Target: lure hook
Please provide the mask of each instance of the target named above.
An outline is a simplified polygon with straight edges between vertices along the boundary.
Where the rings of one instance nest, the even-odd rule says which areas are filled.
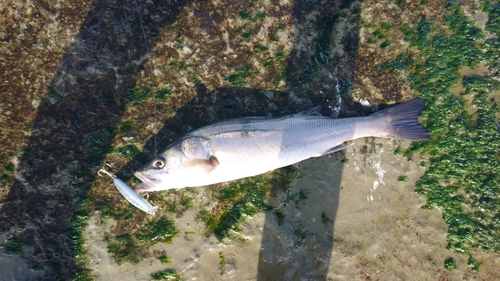
[[[102,177],[104,175],[100,174],[103,173],[107,175],[113,179],[114,179],[117,177],[113,174],[112,174],[106,170],[106,166],[107,167],[111,168],[112,166],[111,165],[106,163],[107,164],[104,164],[102,168],[99,170],[98,170],[97,174]]]
[[[154,215],[159,208],[156,206],[152,206],[142,197],[138,194],[129,186],[124,182],[106,169],[112,167],[111,165],[106,163],[100,170],[98,170],[97,174],[102,177],[104,174],[112,178],[113,182],[115,186],[122,195],[126,199],[133,205],[138,208],[150,214]]]

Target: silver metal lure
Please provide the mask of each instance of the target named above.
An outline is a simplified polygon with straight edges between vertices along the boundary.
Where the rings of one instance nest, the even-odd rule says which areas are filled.
[[[129,186],[124,182],[118,178],[113,174],[112,174],[105,169],[106,166],[111,167],[109,164],[105,164],[102,169],[98,170],[98,176],[102,176],[101,172],[105,174],[113,179],[114,184],[119,191],[131,204],[145,212],[150,213],[148,214],[154,215],[158,209],[158,206],[154,206],[150,205],[147,201],[138,194]]]

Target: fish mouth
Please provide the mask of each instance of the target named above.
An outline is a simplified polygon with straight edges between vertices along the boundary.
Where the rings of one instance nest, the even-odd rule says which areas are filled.
[[[152,176],[147,176],[142,173],[143,172],[137,171],[133,173],[138,179],[142,181],[142,183],[138,184],[133,187],[134,190],[139,191],[154,191],[156,186],[160,185],[162,182],[162,180],[156,177]]]

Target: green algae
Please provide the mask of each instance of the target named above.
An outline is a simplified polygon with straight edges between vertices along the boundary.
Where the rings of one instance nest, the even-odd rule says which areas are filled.
[[[15,235],[9,238],[8,238],[4,245],[5,253],[8,254],[21,254],[22,252],[22,248],[23,244],[21,239],[19,236]]]
[[[377,28],[370,34],[374,37],[368,38],[367,43],[372,44],[378,43],[378,42],[382,41],[379,45],[380,48],[385,48],[392,44],[392,41],[387,39],[388,35],[388,31],[394,28],[393,24],[389,22],[382,22],[379,27],[375,26],[366,26],[369,28]]]
[[[285,58],[285,54],[284,51],[278,51],[277,53],[276,51],[275,57],[277,60],[281,60]]]
[[[303,243],[305,239],[309,233],[309,230],[305,229],[305,228],[300,221],[297,222],[297,226],[295,230],[294,231],[294,246],[295,248],[299,248]]]
[[[284,191],[286,196],[283,201],[286,203],[293,202],[296,204],[298,204],[305,201],[308,197],[310,193],[310,191],[306,189],[301,189],[297,192],[293,193],[288,189]]]
[[[181,201],[181,205],[187,208],[191,208],[193,205],[193,199],[191,198],[183,198]]]
[[[381,29],[385,30],[389,30],[393,28],[394,26],[393,27],[392,23],[388,22],[382,22],[380,26]]]
[[[255,16],[252,20],[252,21],[256,21],[254,22],[259,21],[265,19],[267,15],[265,12],[257,12]]]
[[[395,155],[399,155],[403,154],[403,152],[400,145],[397,145],[395,149],[394,148],[394,153]]]
[[[387,37],[383,32],[382,30],[378,29],[376,30],[371,34],[378,39],[383,39]]]
[[[258,44],[254,47],[255,52],[258,53],[267,52],[265,51],[269,50],[269,47]]]
[[[101,212],[101,216],[103,219],[107,219],[111,218],[116,219],[133,219],[135,214],[131,211],[135,208],[131,204],[126,207],[128,208],[117,208],[112,206],[108,203],[104,203],[98,202],[99,203],[95,203],[95,210]]]
[[[171,242],[173,237],[174,237],[178,234],[178,230],[176,229],[173,221],[167,218],[161,218],[155,221],[149,222],[144,225],[145,228],[141,230],[136,234],[136,238],[140,241],[148,243],[167,242],[167,243]]]
[[[456,260],[451,257],[447,258],[444,262],[444,268],[447,270],[452,270],[457,269]]]
[[[173,25],[168,28],[172,31],[176,31],[181,29],[185,27],[184,26],[179,24],[175,24],[177,25]]]
[[[472,271],[477,272],[479,271],[480,264],[470,255],[469,256],[467,263],[469,267],[470,267]]]
[[[154,90],[148,87],[142,86],[137,86],[132,89],[124,93],[124,98],[133,106],[142,101],[154,98],[161,100],[165,100],[170,96],[171,92],[169,89],[164,89]],[[176,66],[180,69],[185,69],[189,67],[184,60],[178,63],[176,62],[172,62],[168,65],[172,66]]]
[[[131,144],[120,148],[118,148],[117,152],[118,152],[120,156],[127,157],[133,157],[141,152],[140,151],[134,144]]]
[[[14,179],[13,175],[12,175],[5,173],[7,174],[4,174],[0,175],[0,184],[12,184],[14,181]]]
[[[396,59],[379,65],[380,69],[405,73],[410,87],[426,100],[426,108],[422,113],[422,122],[429,130],[431,136],[429,141],[414,143],[404,153],[408,158],[417,151],[426,153],[431,158],[425,174],[416,184],[416,193],[427,199],[426,208],[434,206],[442,210],[444,220],[448,223],[447,248],[469,256],[469,265],[473,271],[479,270],[479,265],[472,256],[470,252],[480,248],[486,251],[500,252],[500,186],[500,132],[495,114],[496,103],[487,99],[488,94],[499,89],[499,82],[492,79],[498,72],[498,40],[483,41],[484,34],[462,11],[460,5],[448,1],[446,5],[447,13],[445,23],[446,28],[433,23],[432,19],[426,19],[415,25],[403,25],[401,30],[413,48],[419,51],[420,57],[416,57],[408,53],[399,54]],[[458,72],[463,66],[473,68],[483,59],[491,72],[491,76],[463,76]],[[465,91],[457,95],[451,94],[450,89],[460,81]],[[455,267],[454,259],[446,259],[445,268],[449,270]],[[476,112],[470,113],[467,108],[474,108]]]
[[[246,79],[255,73],[255,71],[252,66],[241,66],[236,68],[235,68],[233,73],[226,77],[225,76],[225,80],[229,82],[229,84],[234,85],[242,86],[248,83],[247,82]]]
[[[243,11],[239,12],[240,19],[250,20],[254,22],[256,22],[265,19],[267,15],[265,12],[260,12],[260,11],[255,14],[255,17],[252,12],[248,11]]]
[[[333,223],[333,220],[331,218],[330,219],[326,213],[322,212],[321,215],[321,223],[326,226],[329,223]]]
[[[494,77],[500,77],[500,41],[497,37],[497,39],[488,40],[484,43],[483,48],[483,56],[482,56],[486,64]]]
[[[390,40],[386,40],[379,45],[381,48],[385,48],[389,46],[392,42]]]
[[[110,235],[104,239],[108,245],[108,252],[113,255],[118,264],[126,262],[137,263],[147,254],[151,245],[161,242],[171,243],[172,239],[179,234],[172,220],[163,217],[156,220],[148,222],[143,225],[138,229],[127,233],[116,235]],[[169,260],[168,256],[164,255],[159,257],[160,261],[164,262],[168,262]]]
[[[278,221],[278,224],[283,225],[286,219],[286,214],[281,210],[266,203],[272,192],[282,191],[287,192],[292,181],[301,176],[301,170],[293,166],[288,166],[270,173],[249,178],[239,181],[234,182],[227,186],[219,190],[213,190],[215,196],[217,197],[218,205],[214,208],[210,210],[201,210],[199,216],[206,225],[207,235],[214,234],[220,242],[227,238],[234,239],[233,233],[241,232],[240,226],[243,222],[245,216],[252,216],[263,211],[274,211]],[[294,198],[301,197],[304,201],[309,193],[305,189],[294,194]]]
[[[399,176],[398,178],[398,182],[408,182],[408,176]]]
[[[300,189],[298,194],[299,200],[306,200],[308,197],[310,193],[310,191],[305,189]]]
[[[252,13],[248,11],[241,11],[239,14],[242,19],[251,19],[252,17]]]
[[[248,39],[252,37],[252,33],[250,32],[244,32],[246,33],[242,33],[241,36],[246,39]]]
[[[140,256],[138,255],[138,251],[140,246],[132,235],[128,234],[121,234],[123,235],[118,235],[114,237],[107,237],[105,240],[108,244],[107,248],[109,253],[113,255],[113,256],[119,265],[125,262],[138,263],[140,260]]]
[[[277,210],[273,213],[275,214],[277,219],[278,225],[283,225],[285,221],[286,217],[286,215],[283,211],[279,210]]]
[[[117,210],[111,217],[115,217],[125,219],[129,218],[133,215],[129,208],[123,208]],[[157,275],[157,279],[152,275],[153,278],[157,280],[162,280],[162,278],[167,280],[171,280],[178,277],[174,271],[169,269],[164,271],[162,275]],[[133,102],[137,102],[141,101],[146,100],[152,97],[152,93],[146,93],[139,91],[137,96],[132,96],[129,100]],[[130,245],[134,246],[136,242],[133,237],[122,238],[123,241],[128,242],[132,241]],[[189,67],[184,60],[178,64],[180,69],[185,69]],[[495,53],[495,49],[493,47],[491,53],[490,51],[491,56],[498,55],[498,52]],[[246,32],[244,37],[249,38],[253,35],[249,32]],[[238,199],[238,195],[234,197],[231,197],[231,199]],[[495,62],[491,58],[489,61],[490,63]],[[77,279],[80,273],[75,273]],[[410,64],[409,59],[404,62]],[[297,233],[300,238],[300,231]],[[285,216],[283,213],[283,222]],[[277,215],[280,211],[276,211]],[[402,1],[398,1],[399,3],[404,2]],[[126,96],[127,99],[131,96]],[[254,17],[249,18],[253,19]],[[495,61],[498,63],[498,60]],[[103,215],[104,218],[104,212]]]
[[[226,260],[225,257],[222,252],[219,252],[219,268],[221,275],[225,272],[224,271],[223,269],[226,264]]]
[[[89,280],[94,280],[93,272],[86,268],[89,262],[87,255],[87,250],[85,247],[85,239],[83,233],[84,229],[88,226],[88,222],[89,216],[88,212],[84,210],[79,210],[74,213],[72,221],[72,227],[66,234],[66,239],[69,240],[69,244],[73,251],[76,259],[76,268],[74,268],[72,272],[73,280],[78,280],[82,281]]]
[[[182,281],[183,279],[178,275],[174,269],[166,269],[162,271],[161,271],[151,274],[152,279],[155,280],[161,280],[178,281]]]
[[[134,130],[134,123],[130,120],[128,120],[121,123],[118,130],[118,134],[121,134],[128,133]]]
[[[489,10],[488,21],[486,24],[485,29],[491,33],[495,35],[500,37],[500,3],[495,4],[497,5],[488,5],[490,6],[485,9]]]
[[[217,209],[210,212],[206,210],[200,211],[200,216],[207,226],[208,234],[212,233],[220,240],[230,237],[231,231],[240,232],[239,224],[243,221],[243,216],[252,216],[262,211],[270,210],[273,208],[265,203],[268,196],[268,186],[261,176],[256,176],[244,182],[236,182],[225,188],[220,191],[219,199],[221,203],[228,207],[221,210]]]
[[[170,259],[172,258],[166,255],[161,255],[163,256],[159,256],[158,259],[158,261],[159,259],[161,263],[165,264],[170,263]]]

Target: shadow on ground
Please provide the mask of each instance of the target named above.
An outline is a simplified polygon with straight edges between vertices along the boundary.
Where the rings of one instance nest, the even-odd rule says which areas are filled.
[[[33,255],[23,254],[32,268],[47,266],[46,279],[70,279],[76,266],[75,254],[76,244],[72,220],[95,178],[96,170],[111,149],[111,145],[126,104],[122,94],[134,86],[139,72],[148,58],[133,0],[117,3],[110,1],[94,1],[74,43],[61,63],[59,72],[41,105],[36,119],[32,125],[32,136],[20,160],[18,176],[0,213],[1,233],[19,227],[15,235],[23,244],[32,247]],[[324,94],[301,85],[303,93],[299,98],[291,99],[289,93],[272,91],[272,99],[267,95],[265,90],[236,87],[228,87],[209,91],[202,85],[198,85],[196,98],[177,111],[175,116],[165,121],[164,126],[157,136],[160,149],[187,132],[185,128],[196,128],[218,121],[236,117],[266,115],[280,116],[297,112],[321,104],[328,113],[332,114],[330,104],[338,99],[338,93]],[[275,213],[269,212],[266,216],[258,272],[258,280],[277,280],[282,278],[326,280],[333,243],[333,223],[329,224],[327,235],[308,232],[303,246],[300,250],[284,243],[280,235],[297,236],[298,225],[306,226],[305,218],[290,217],[286,226],[277,225]],[[313,182],[315,186],[299,186],[304,183],[301,179],[296,185],[298,189],[309,189],[310,199],[321,212],[328,213],[328,218],[334,221],[338,200],[341,169],[329,175],[332,181],[321,180],[321,175],[313,173],[307,177],[307,185]],[[164,1],[148,1],[140,4],[139,10],[144,24],[150,48],[154,49],[156,37],[159,31],[176,18],[186,1],[170,4]],[[143,153],[134,158],[119,174],[123,178],[131,177],[133,171],[144,164],[143,159],[153,155],[153,140],[146,145]],[[297,1],[294,10],[299,25],[305,12],[319,8],[309,1]],[[290,75],[288,83],[292,85],[300,73],[299,69],[310,63],[309,59],[302,61],[290,60],[290,69],[296,70],[297,75]],[[350,79],[353,74],[354,65],[344,65],[346,78]],[[354,109],[354,104],[344,95],[343,109]],[[351,40],[357,40],[357,30],[352,30]]]
[[[15,240],[33,249],[32,254],[22,253],[32,269],[42,269],[46,266],[46,280],[69,280],[76,266],[75,255],[77,235],[72,228],[72,218],[84,199],[96,175],[95,167],[101,163],[110,147],[116,128],[124,109],[123,93],[134,86],[138,74],[148,56],[135,6],[133,1],[94,1],[73,44],[67,49],[67,55],[61,62],[59,71],[39,109],[37,116],[32,125],[31,138],[20,159],[19,172],[0,213],[0,231],[4,232],[17,228]],[[165,1],[148,1],[141,4],[142,17],[150,47],[154,49],[157,31],[176,18],[184,2],[170,4]]]

